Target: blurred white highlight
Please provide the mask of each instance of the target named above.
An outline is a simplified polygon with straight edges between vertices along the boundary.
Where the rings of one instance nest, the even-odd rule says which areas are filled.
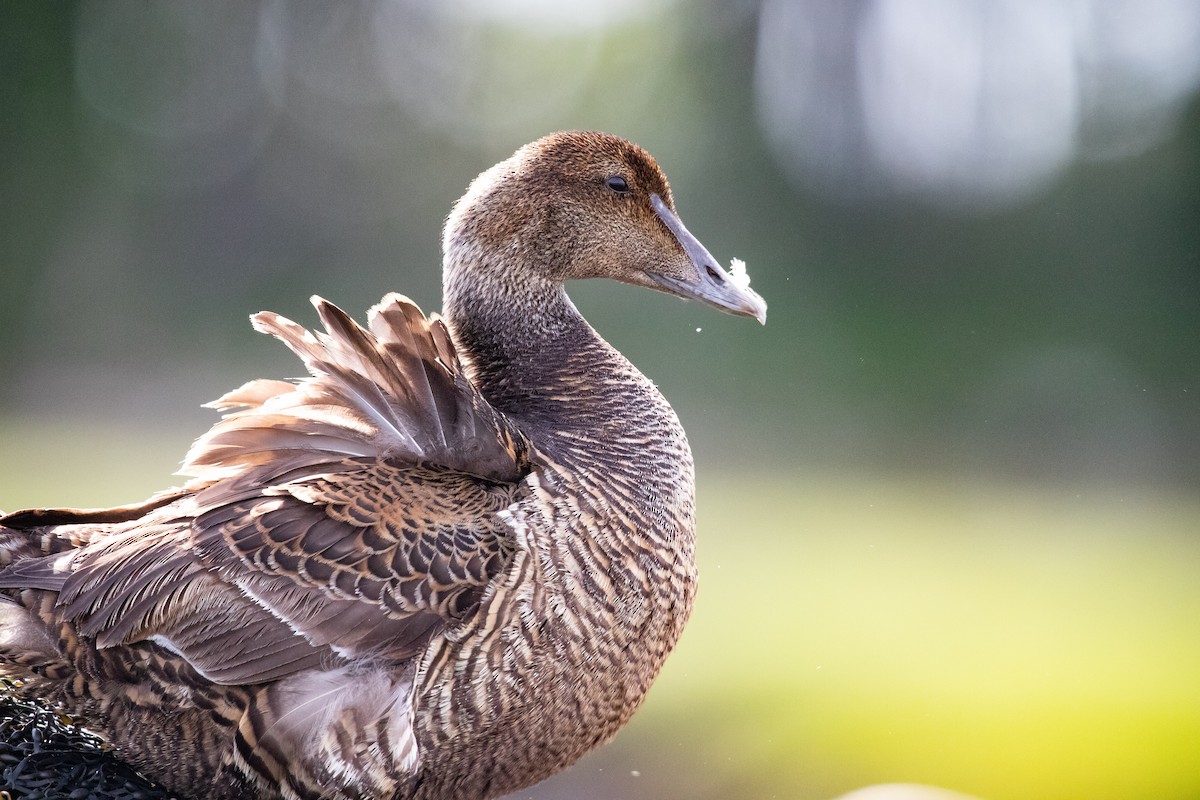
[[[761,12],[756,74],[758,112],[769,142],[786,168],[806,187],[852,202],[913,195],[946,208],[984,210],[1023,201],[1050,182],[1076,157],[1110,157],[1140,152],[1168,134],[1176,112],[1200,80],[1200,6],[1188,0],[1157,0],[1149,5],[1128,0],[1046,0],[1037,4],[1015,0],[886,0],[849,4],[817,0],[767,0]]]

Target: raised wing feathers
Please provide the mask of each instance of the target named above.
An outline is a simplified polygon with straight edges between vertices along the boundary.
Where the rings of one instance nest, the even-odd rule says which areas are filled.
[[[279,338],[303,360],[311,376],[295,385],[277,381],[254,381],[217,400],[214,406],[231,411],[193,446],[184,463],[183,474],[210,479],[240,474],[251,467],[273,465],[281,453],[306,454],[314,461],[342,457],[375,456],[412,464],[431,463],[498,481],[518,481],[528,470],[529,441],[485,401],[465,376],[444,323],[436,317],[428,318],[408,299],[392,293],[370,311],[370,330],[363,329],[335,306],[317,297],[312,300],[327,331],[315,334],[276,314],[263,312],[253,316],[255,328]]]
[[[326,330],[315,334],[275,314],[256,314],[254,326],[279,338],[303,360],[311,376],[298,382],[254,380],[211,404],[227,413],[188,453],[183,472],[196,478],[181,492],[147,504],[141,519],[124,512],[23,512],[5,520],[11,527],[78,526],[81,547],[22,560],[0,574],[0,587],[58,590],[57,614],[105,648],[149,639],[178,654],[215,683],[256,683],[364,657],[402,661],[416,654],[434,631],[470,612],[513,551],[499,512],[514,501],[529,464],[530,442],[479,395],[464,374],[445,326],[396,294],[371,310],[369,331],[324,300],[313,299]]]

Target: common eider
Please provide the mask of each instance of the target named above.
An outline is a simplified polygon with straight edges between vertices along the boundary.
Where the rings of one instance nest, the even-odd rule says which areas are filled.
[[[610,738],[634,713],[684,627],[695,593],[693,460],[683,429],[661,392],[582,318],[563,289],[570,279],[607,278],[663,291],[764,321],[766,307],[740,268],[727,273],[679,220],[666,178],[649,154],[630,142],[601,133],[571,132],[541,138],[480,175],[454,207],[443,229],[444,312],[426,317],[408,298],[390,294],[371,310],[365,328],[326,300],[313,298],[323,330],[315,333],[271,312],[253,316],[254,327],[279,339],[303,361],[310,375],[300,381],[254,380],[211,404],[225,414],[189,451],[180,472],[190,480],[137,505],[97,510],[24,510],[0,518],[0,676],[16,681],[25,696],[67,711],[104,736],[121,758],[172,791],[193,798],[460,800],[494,797],[543,780]]]

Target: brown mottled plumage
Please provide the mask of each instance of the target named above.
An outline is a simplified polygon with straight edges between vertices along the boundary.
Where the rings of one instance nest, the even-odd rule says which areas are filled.
[[[391,294],[372,310],[365,330],[325,300],[314,300],[325,331],[314,334],[272,313],[255,315],[255,327],[280,339],[303,360],[311,376],[299,382],[254,381],[213,403],[226,416],[194,444],[181,471],[192,480],[139,506],[93,511],[35,510],[0,518],[0,675],[21,680],[25,692],[81,715],[127,760],[174,790],[198,798],[381,798],[443,800],[492,797],[540,781],[612,736],[634,711],[685,625],[694,597],[694,484],[691,454],[678,420],[655,386],[589,328],[562,290],[567,279],[607,277],[703,300],[730,312],[765,318],[765,306],[754,292],[736,286],[676,218],[666,179],[648,153],[603,133],[566,133],[530,144],[474,181],[447,220],[444,242],[445,319],[427,318],[408,299]]]

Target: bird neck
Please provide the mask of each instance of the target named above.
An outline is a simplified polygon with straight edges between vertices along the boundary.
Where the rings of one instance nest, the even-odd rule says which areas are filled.
[[[649,383],[628,361],[602,339],[575,308],[561,283],[526,275],[514,280],[511,269],[491,270],[473,265],[470,269],[447,269],[445,284],[444,312],[461,355],[468,361],[472,380],[492,405],[514,416],[577,416],[581,407],[593,407],[602,400],[605,387],[618,387],[622,378],[629,384]]]

